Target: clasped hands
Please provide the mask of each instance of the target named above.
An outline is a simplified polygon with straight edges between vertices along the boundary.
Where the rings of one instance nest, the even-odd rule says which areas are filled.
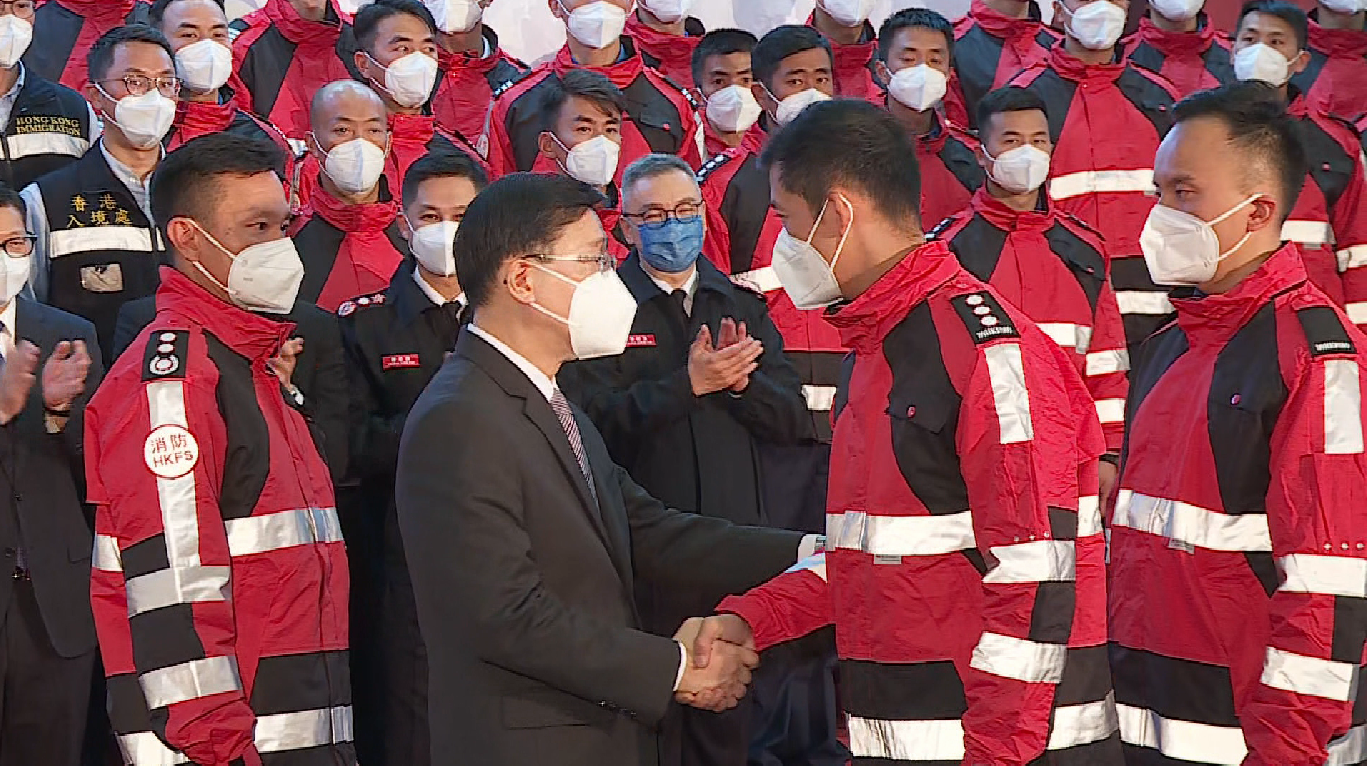
[[[684,623],[674,637],[685,649],[688,655],[682,679],[675,696],[676,701],[702,709],[718,712],[734,708],[744,696],[751,679],[751,671],[760,664],[751,629],[745,621],[732,613],[702,618],[691,618]]]
[[[709,326],[703,325],[690,347],[687,368],[692,391],[695,396],[702,396],[725,390],[739,395],[748,387],[750,375],[758,369],[760,357],[764,350],[761,342],[748,334],[745,323],[728,317],[721,320],[715,343]]]

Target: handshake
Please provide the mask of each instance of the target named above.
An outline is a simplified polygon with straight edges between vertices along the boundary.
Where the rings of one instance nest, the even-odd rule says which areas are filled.
[[[743,620],[734,614],[723,614],[704,618],[689,618],[680,628],[674,637],[686,650],[687,660],[675,697],[676,701],[702,709],[719,712],[734,708],[744,696],[751,677],[751,671],[759,665],[759,657],[755,650],[751,627]]]

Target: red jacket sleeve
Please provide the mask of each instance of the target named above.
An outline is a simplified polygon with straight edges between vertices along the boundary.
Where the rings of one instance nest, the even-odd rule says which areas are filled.
[[[972,508],[976,544],[988,567],[983,579],[983,629],[964,679],[968,707],[964,719],[966,763],[1027,764],[1045,752],[1055,689],[1062,677],[1075,612],[1078,475],[1077,425],[1064,415],[1074,412],[1064,376],[1072,374],[1044,344],[1052,340],[1028,337],[1018,340],[998,340],[976,348],[977,358],[964,388],[957,437],[961,468]]]
[[[493,101],[488,131],[489,141],[489,150],[487,162],[492,174],[492,180],[517,171],[516,158],[511,139],[506,128],[506,120],[509,103],[506,96]]]
[[[122,583],[99,581],[108,572],[96,571],[92,589],[101,642],[118,652],[119,636],[131,637],[132,663],[158,736],[199,765],[226,766],[236,758],[256,758],[253,742],[255,716],[244,694],[238,670],[229,545],[218,503],[225,435],[212,380],[170,377],[143,382],[129,375],[111,380],[92,404],[96,416],[87,419],[86,466],[92,503],[96,504],[100,539],[117,546],[117,559],[111,549],[103,558],[122,568]],[[185,354],[178,354],[184,365],[195,367]]]
[[[1359,356],[1347,355],[1311,357],[1291,391],[1272,438],[1271,485],[1267,494],[1267,514],[1272,546],[1283,580],[1270,601],[1271,634],[1261,678],[1240,718],[1249,750],[1245,766],[1317,766],[1327,762],[1327,742],[1349,730],[1367,628],[1367,551],[1361,547],[1362,532],[1367,526],[1367,458],[1364,454],[1363,381],[1367,379]]]
[[[1093,333],[1085,354],[1084,381],[1093,398],[1097,415],[1102,427],[1108,452],[1119,454],[1123,446],[1125,410],[1130,363],[1122,320],[1112,288],[1108,279],[1102,286],[1093,315]]]
[[[1330,222],[1335,238],[1335,246],[1339,269],[1342,274],[1345,297],[1345,312],[1360,329],[1367,329],[1367,177],[1365,177],[1363,153],[1358,150],[1351,178],[1335,204],[1329,211]]]
[[[826,570],[826,553],[820,553],[800,561],[784,573],[740,596],[729,596],[718,605],[717,612],[737,614],[752,628],[757,649],[761,651],[777,644],[801,637],[833,623],[833,611]]]

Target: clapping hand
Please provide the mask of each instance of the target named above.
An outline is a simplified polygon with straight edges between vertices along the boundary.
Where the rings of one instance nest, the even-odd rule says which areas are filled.
[[[683,624],[674,638],[686,648],[688,660],[676,697],[677,702],[716,712],[734,708],[744,696],[751,677],[751,671],[760,664],[749,626],[737,616],[728,614],[705,618],[692,618]]]
[[[35,381],[35,372],[39,358],[39,349],[29,341],[23,340],[18,343],[10,354],[5,358],[3,367],[0,371],[0,424],[7,424],[23,411],[30,391]]]
[[[694,396],[702,396],[724,390],[743,391],[749,381],[749,375],[758,368],[758,360],[764,350],[760,341],[746,335],[743,323],[738,326],[732,319],[725,318],[719,328],[719,342],[714,345],[711,330],[704,324],[690,348],[687,369]]]
[[[42,375],[42,390],[45,408],[54,413],[64,413],[69,411],[75,399],[84,391],[88,372],[92,362],[85,343],[81,340],[60,342],[43,366]]]
[[[266,362],[268,366],[276,375],[287,390],[293,388],[292,375],[296,367],[298,356],[302,353],[305,341],[302,337],[295,337],[286,341],[281,347],[277,355]]]

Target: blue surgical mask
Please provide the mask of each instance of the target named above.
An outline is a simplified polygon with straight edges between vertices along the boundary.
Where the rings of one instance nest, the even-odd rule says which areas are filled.
[[[704,223],[701,214],[688,218],[672,218],[660,223],[638,225],[640,244],[639,252],[644,261],[656,270],[667,273],[683,272],[695,263],[701,252],[704,240]]]

